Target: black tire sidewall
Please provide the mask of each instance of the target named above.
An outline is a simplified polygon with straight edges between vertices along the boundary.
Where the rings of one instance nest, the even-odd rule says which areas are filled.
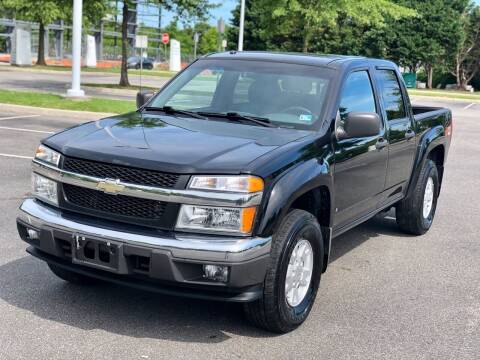
[[[314,303],[320,282],[323,256],[323,244],[321,231],[317,222],[313,223],[305,217],[300,217],[292,226],[287,236],[287,240],[281,255],[279,263],[279,269],[277,279],[277,296],[280,315],[283,323],[293,327],[300,325],[307,317]],[[290,306],[287,302],[285,294],[285,281],[290,257],[297,243],[302,238],[309,241],[314,253],[314,264],[309,289],[302,302],[298,305],[294,307]]]
[[[418,206],[419,212],[418,210],[419,221],[423,229],[427,231],[432,225],[436,210],[439,190],[439,179],[437,170],[435,164],[430,160],[425,164],[426,170],[423,175],[421,183],[420,182],[421,195],[418,200],[419,202]],[[432,178],[434,186],[434,190],[432,207],[428,218],[423,217],[423,207],[425,194],[427,183],[429,178]]]

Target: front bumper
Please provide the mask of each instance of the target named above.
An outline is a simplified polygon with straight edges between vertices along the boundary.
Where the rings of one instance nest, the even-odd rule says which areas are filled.
[[[176,286],[179,295],[230,301],[253,301],[261,295],[262,287],[270,252],[271,238],[232,238],[185,234],[145,233],[131,229],[123,229],[104,221],[100,221],[83,216],[67,214],[33,199],[26,199],[20,207],[17,223],[20,237],[34,247],[28,249],[31,254],[44,260],[90,276],[97,277],[126,285],[147,288],[154,291],[172,294]],[[82,263],[71,256],[78,236],[100,242],[111,242],[118,245],[119,259],[115,269],[106,268],[97,263]],[[230,269],[227,283],[214,282],[203,278],[203,264],[227,265]],[[39,239],[30,239],[26,229],[37,230]]]

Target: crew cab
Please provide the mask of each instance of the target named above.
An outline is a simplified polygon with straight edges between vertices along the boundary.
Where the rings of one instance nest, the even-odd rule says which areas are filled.
[[[399,228],[411,234],[422,235],[432,226],[452,133],[452,116],[448,109],[412,106],[399,70],[393,62],[359,57],[241,52],[228,52],[205,56],[192,63],[155,94],[139,93],[137,111],[83,124],[57,133],[41,141],[33,161],[33,191],[21,204],[17,223],[19,234],[29,245],[27,252],[44,261],[57,276],[69,282],[85,284],[101,280],[166,294],[243,303],[246,315],[255,325],[278,333],[291,332],[307,318],[316,297],[322,273],[327,269],[333,240],[341,234],[372,217],[394,207]]]

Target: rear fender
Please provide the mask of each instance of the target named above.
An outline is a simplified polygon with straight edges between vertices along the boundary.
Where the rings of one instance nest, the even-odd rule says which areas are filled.
[[[428,157],[429,152],[439,145],[445,145],[445,130],[443,125],[439,125],[430,129],[423,134],[422,134],[417,147],[417,152],[409,184],[407,189],[406,196],[410,195],[414,189],[418,178],[422,168]]]

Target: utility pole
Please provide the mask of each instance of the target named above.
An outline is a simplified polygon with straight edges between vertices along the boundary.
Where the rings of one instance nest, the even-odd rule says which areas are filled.
[[[81,77],[81,49],[82,27],[82,0],[73,0],[73,14],[72,49],[72,87],[67,92],[67,97],[84,97],[85,95],[84,91],[80,89]]]
[[[241,0],[240,22],[239,30],[238,47],[238,51],[243,51],[244,34],[244,30],[245,10],[245,0]]]

